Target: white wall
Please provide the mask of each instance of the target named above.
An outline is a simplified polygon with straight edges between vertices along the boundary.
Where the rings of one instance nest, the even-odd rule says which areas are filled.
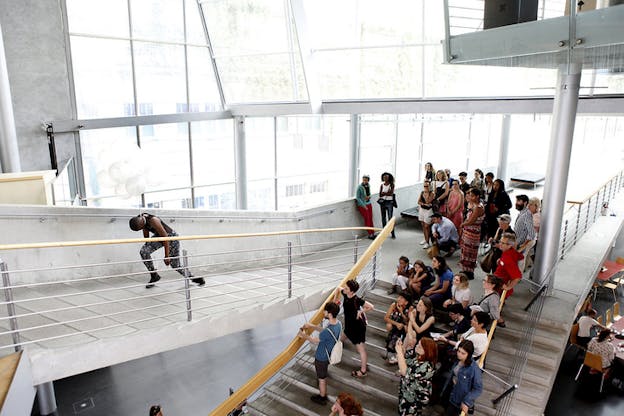
[[[141,238],[143,234],[129,230],[128,219],[142,211],[131,209],[122,209],[75,207],[48,207],[0,205],[0,244]],[[362,226],[363,222],[353,200],[351,199],[296,212],[215,211],[211,210],[149,210],[166,222],[182,236],[269,232],[341,227]],[[145,271],[144,267],[139,261],[140,242],[127,244],[21,250],[0,250],[0,259],[6,262],[13,283],[39,282],[106,274]],[[268,237],[183,241],[181,247],[188,250],[190,255],[239,251],[244,253],[231,255],[231,259],[257,259],[270,256],[266,251],[252,252],[253,248],[286,247],[289,240],[293,243],[293,255],[299,255],[318,250],[324,246],[296,248],[305,245],[324,242],[326,248],[336,241],[353,239],[353,231],[344,231],[336,233],[315,233]],[[66,271],[16,273],[11,271],[36,268],[55,268],[59,266],[119,262],[120,261],[136,261],[135,263],[101,267],[72,269],[70,273]],[[415,205],[419,192],[419,186],[397,189],[399,208],[395,210],[395,216],[399,219],[401,210]],[[191,266],[224,261],[224,256],[191,258]],[[379,208],[374,202],[375,226],[381,227]],[[163,256],[162,250],[153,257]],[[233,267],[222,267],[227,271]],[[263,266],[270,264],[264,261]]]

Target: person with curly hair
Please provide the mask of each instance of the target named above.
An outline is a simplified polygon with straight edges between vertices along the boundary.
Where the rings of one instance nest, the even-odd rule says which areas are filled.
[[[408,335],[404,344],[399,340],[396,345],[399,368],[399,372],[401,376],[399,390],[398,414],[401,416],[417,416],[422,415],[422,410],[429,402],[433,390],[432,380],[435,370],[438,349],[436,343],[430,338],[423,338],[414,346],[416,336]]]
[[[329,416],[363,416],[363,410],[361,405],[350,393],[342,392],[337,396],[336,401],[332,407],[331,412]]]

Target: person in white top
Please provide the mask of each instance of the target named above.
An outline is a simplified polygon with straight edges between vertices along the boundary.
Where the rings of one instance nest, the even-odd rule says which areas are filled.
[[[612,366],[615,356],[615,348],[611,341],[612,332],[608,329],[603,329],[600,333],[596,338],[591,339],[588,345],[588,351],[592,353],[600,355],[602,359],[602,366],[604,370]]]
[[[577,340],[578,344],[586,348],[588,344],[592,337],[591,330],[594,327],[600,327],[602,330],[607,329],[608,328],[596,321],[595,317],[597,316],[596,310],[590,309],[587,313],[587,315],[583,316],[578,320],[579,330],[577,336]]]
[[[453,280],[453,284],[451,289],[452,293],[452,297],[444,302],[442,306],[446,308],[452,304],[460,304],[465,310],[472,302],[472,297],[468,278],[466,274],[459,272],[454,276]]]
[[[393,217],[394,201],[395,201],[394,190],[395,189],[394,178],[392,174],[385,171],[381,176],[382,183],[380,186],[378,203],[380,204],[382,224],[385,228],[386,223]],[[396,239],[394,228],[391,234],[392,239]]]
[[[446,342],[456,347],[464,340],[470,340],[474,346],[473,358],[478,358],[484,353],[488,345],[487,327],[491,324],[491,319],[488,313],[484,312],[476,312],[471,319],[471,328],[462,335],[458,341],[449,340],[442,336],[438,338],[438,341]]]

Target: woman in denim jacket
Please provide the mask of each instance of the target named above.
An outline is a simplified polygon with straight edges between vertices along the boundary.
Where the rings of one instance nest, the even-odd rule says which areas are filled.
[[[448,388],[452,388],[449,399],[449,403],[446,409],[445,416],[458,416],[462,411],[467,414],[471,414],[474,407],[475,400],[479,397],[482,392],[482,379],[481,370],[477,363],[472,359],[474,347],[471,341],[464,340],[460,343],[457,352],[458,361],[451,370],[451,376],[447,381],[444,390]]]

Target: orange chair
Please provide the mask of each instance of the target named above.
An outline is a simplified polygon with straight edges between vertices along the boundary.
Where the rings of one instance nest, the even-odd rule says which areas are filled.
[[[612,309],[608,309],[605,313],[605,320],[606,324],[604,325],[609,326],[613,321],[613,313]]]
[[[564,356],[571,347],[575,347],[579,349],[584,351],[586,350],[583,346],[578,343],[578,339],[577,338],[579,330],[579,325],[580,324],[576,323],[572,325],[571,330],[569,337],[569,344],[564,353]]]
[[[601,376],[600,393],[602,393],[603,386],[606,373],[606,370],[602,368],[602,359],[600,355],[592,353],[587,351],[585,355],[584,361],[580,368],[574,380],[577,381],[584,366],[586,366],[595,371],[601,373],[602,377]]]
[[[620,306],[619,302],[615,302],[613,306],[613,317],[614,321],[619,319],[621,318],[620,311]]]
[[[603,316],[601,315],[597,317],[596,320],[600,325],[604,325],[604,323]]]
[[[624,265],[624,257],[617,257],[615,262],[618,264]]]

